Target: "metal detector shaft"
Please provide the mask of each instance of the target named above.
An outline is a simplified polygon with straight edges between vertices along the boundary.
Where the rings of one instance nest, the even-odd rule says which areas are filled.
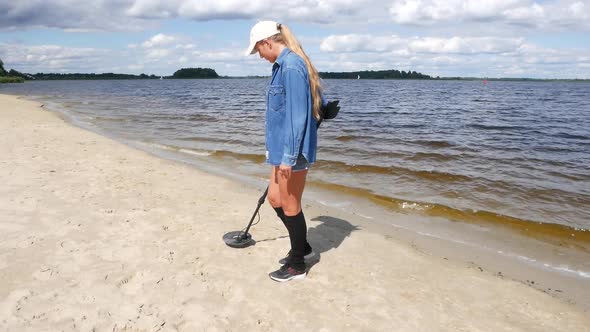
[[[269,186],[268,188],[268,185],[261,197],[259,198],[257,207],[256,208],[251,218],[247,227],[244,232],[244,234],[248,234],[248,232],[261,206],[264,202],[268,193]]]

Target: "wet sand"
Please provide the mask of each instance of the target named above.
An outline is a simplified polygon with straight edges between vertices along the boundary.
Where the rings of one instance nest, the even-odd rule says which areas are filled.
[[[277,330],[294,329],[331,331],[350,330],[387,331],[590,331],[590,317],[584,309],[521,283],[482,271],[478,268],[434,257],[388,235],[373,231],[363,226],[358,217],[308,202],[305,206],[311,243],[321,255],[321,260],[312,266],[307,279],[282,284],[271,281],[266,274],[279,267],[277,260],[288,251],[288,239],[282,225],[266,203],[261,210],[261,221],[252,232],[257,245],[241,250],[228,248],[221,239],[224,232],[244,228],[261,190],[172,161],[161,159],[96,134],[72,126],[36,103],[0,94],[0,165],[0,330],[13,331],[159,331]]]

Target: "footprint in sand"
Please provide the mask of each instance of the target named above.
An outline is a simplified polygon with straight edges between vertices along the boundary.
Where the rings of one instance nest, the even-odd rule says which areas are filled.
[[[129,295],[134,295],[138,294],[147,287],[153,287],[158,284],[162,282],[162,276],[157,276],[153,273],[149,271],[139,271],[139,272],[132,274],[122,278],[122,279],[115,285],[125,293]]]
[[[27,302],[34,294],[31,290],[27,289],[18,289],[11,292],[0,304],[0,317],[11,317],[18,316],[20,311]]]
[[[26,235],[16,239],[15,247],[18,248],[23,249],[28,248],[32,246],[37,242],[44,240],[35,235]]]
[[[55,278],[55,276],[59,274],[59,270],[58,272],[54,267],[49,267],[45,266],[40,269],[32,274],[32,277],[37,280],[44,281],[46,281]]]

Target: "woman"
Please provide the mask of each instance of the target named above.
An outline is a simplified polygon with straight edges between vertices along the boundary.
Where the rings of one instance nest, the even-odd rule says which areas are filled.
[[[272,21],[262,21],[254,25],[250,34],[250,45],[247,51],[247,55],[259,53],[260,57],[273,63],[272,74],[267,93],[266,128],[266,160],[272,167],[268,195],[268,201],[284,224],[288,231],[291,244],[291,249],[286,257],[278,261],[283,265],[280,269],[269,274],[272,279],[279,282],[305,278],[307,273],[305,260],[315,255],[307,240],[307,226],[301,207],[301,200],[309,167],[316,161],[317,135],[317,126],[323,101],[318,73],[294,36],[286,26]]]

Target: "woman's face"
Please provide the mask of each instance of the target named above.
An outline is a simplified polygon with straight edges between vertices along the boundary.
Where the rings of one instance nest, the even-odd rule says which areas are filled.
[[[273,44],[267,40],[260,40],[262,41],[257,42],[255,46],[255,47],[258,52],[260,57],[265,59],[270,62],[273,63],[275,62],[278,56],[275,51],[275,48]]]

